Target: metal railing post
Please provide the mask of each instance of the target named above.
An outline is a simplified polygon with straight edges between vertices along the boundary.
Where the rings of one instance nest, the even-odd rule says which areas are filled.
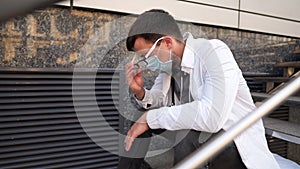
[[[200,149],[196,151],[189,156],[184,160],[173,168],[180,169],[193,169],[203,164],[211,158],[217,153],[221,151],[227,145],[236,137],[245,130],[264,116],[266,115],[278,106],[283,102],[291,95],[296,92],[300,87],[300,76],[292,80],[283,88],[270,98],[265,101],[256,109],[253,112],[246,116],[222,134],[217,136],[217,137],[207,144]]]

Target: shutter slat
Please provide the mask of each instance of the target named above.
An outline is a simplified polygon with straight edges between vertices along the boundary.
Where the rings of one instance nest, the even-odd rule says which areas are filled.
[[[64,162],[78,160],[82,159],[82,157],[80,156],[92,157],[92,154],[94,157],[94,154],[99,153],[99,150],[98,150],[94,148],[88,148],[90,149],[79,150],[81,151],[76,150],[63,152],[57,153],[50,153],[34,156],[22,156],[21,158],[15,159],[7,159],[6,158],[5,163],[10,164],[14,164],[18,163],[20,164],[15,167],[20,167],[20,168],[33,166],[40,165],[45,165],[50,164],[56,162]],[[26,165],[25,161],[26,162],[30,162],[30,165]],[[114,159],[111,157],[109,157],[110,160]],[[114,150],[116,149],[111,149]],[[0,164],[1,166],[1,161]]]
[[[25,151],[23,152],[29,151],[27,152],[32,151],[44,149],[51,149],[61,147],[66,147],[70,146],[71,147],[76,147],[85,144],[93,145],[93,146],[95,145],[90,143],[92,143],[91,140],[88,140],[84,138],[80,138],[82,139],[77,139],[69,141],[59,142],[49,142],[49,144],[40,143],[36,143],[35,146],[29,146],[26,144],[20,145],[16,145],[12,147],[8,148],[2,148],[3,155],[1,155],[1,158],[7,157],[16,152],[20,152]],[[111,138],[99,138],[98,140],[102,142],[106,142],[110,140],[111,140],[115,141]],[[13,156],[17,156],[16,154]]]
[[[70,124],[79,122],[78,121],[78,120],[73,118],[71,119],[64,119],[50,120],[46,119],[37,121],[31,121],[15,122],[5,122],[1,123],[0,129],[7,128],[23,127],[32,126],[49,125],[66,124]],[[98,123],[98,121],[95,121],[91,118],[85,118],[88,120],[84,121],[90,123],[89,125],[92,125],[94,123]],[[99,122],[101,122],[100,120]]]
[[[19,91],[17,92],[24,91],[52,91],[50,92],[57,91],[64,91],[69,90],[67,91],[72,91],[72,86],[70,85],[65,86],[61,85],[43,86],[37,86],[39,85],[34,86],[30,85],[31,86],[12,86],[4,85],[6,86],[0,85],[0,92],[5,91],[3,92],[9,91],[14,92]],[[95,90],[93,89],[100,90],[113,90],[117,91],[119,90],[118,86],[114,85],[110,86],[106,85],[102,86],[98,85],[93,86],[93,85],[86,86],[88,85],[76,85],[75,88],[77,90]]]
[[[10,126],[5,128],[1,127],[1,136],[0,138],[6,134],[14,134],[23,133],[38,132],[42,131],[47,132],[54,130],[58,130],[73,129],[81,128],[80,124],[78,123],[74,123],[66,125],[67,124],[60,123],[59,124],[51,125],[41,125],[37,127],[35,126],[29,126],[23,127],[25,126],[20,127],[14,126]],[[109,121],[109,124],[112,126],[118,126],[118,120],[117,120],[113,118],[109,119],[108,117],[105,117],[105,120]],[[105,126],[107,125],[105,123],[101,123],[99,124],[100,121],[96,121],[98,122],[88,124],[89,128]],[[117,114],[113,115],[111,116],[117,116]]]
[[[77,139],[86,137],[88,136],[84,133],[74,134],[71,132],[70,133],[72,134],[66,133],[58,137],[46,136],[36,138],[32,137],[31,137],[27,139],[17,139],[11,138],[13,139],[0,140],[1,145],[0,147],[11,146],[27,144],[40,143],[44,142],[45,143],[52,141],[63,141]],[[97,133],[89,133],[89,135],[94,137],[96,138],[100,137],[99,138],[108,136],[112,136],[111,128],[104,128],[104,126],[100,133],[96,132]]]
[[[42,97],[29,97],[25,98],[20,97],[7,99],[7,98],[0,99],[0,104],[14,103],[23,103],[30,102],[34,103],[43,102],[58,102],[73,101],[73,98],[71,97],[62,97],[64,96],[58,97],[46,97],[40,96]],[[118,98],[118,96],[112,96],[114,97],[108,96],[95,96],[92,95],[88,96],[75,96],[77,100],[87,101],[91,101],[91,99],[95,99],[99,101],[100,100],[117,100]]]
[[[39,127],[33,126],[25,127],[23,126],[22,128],[18,127],[2,128],[0,129],[3,130],[1,133],[4,137],[5,134],[14,134],[23,133],[40,132],[38,131],[48,132],[54,130],[59,130],[70,129],[68,130],[80,128],[82,127],[77,123],[73,124],[67,124],[69,125],[64,124],[60,124],[44,126],[37,126]],[[91,123],[90,125],[89,123],[89,127],[97,127],[106,126],[106,124]],[[111,121],[108,123],[112,126],[118,126],[118,121]]]
[[[13,117],[9,117],[1,118],[0,121],[2,124],[9,123],[9,127],[10,125],[10,123],[20,123],[31,122],[34,120],[39,120],[37,121],[44,120],[67,119],[77,118],[72,114],[51,114],[49,115],[43,115],[27,116],[21,117],[23,116]],[[118,117],[114,116],[109,116],[105,117],[105,120],[118,120]],[[94,113],[90,115],[86,115],[84,116],[88,117],[90,116],[92,118],[96,116],[98,114]],[[0,128],[5,127],[5,125],[1,125]],[[77,121],[77,119],[74,120]]]
[[[90,148],[92,147],[96,148],[97,147],[93,144],[89,144],[91,143],[89,141],[88,144],[84,144],[82,143],[79,145],[73,146],[69,146],[67,145],[63,147],[47,147],[45,146],[38,149],[32,149],[27,147],[22,150],[18,149],[17,151],[4,151],[1,153],[6,153],[1,156],[1,159],[13,158],[20,157],[28,155],[38,155],[44,153],[52,153],[65,151],[82,149],[86,148]],[[100,140],[100,141],[109,143],[118,142],[118,139],[116,138],[110,138],[109,140],[107,139]],[[8,153],[9,152],[11,153]]]
[[[114,96],[119,94],[118,93],[117,91],[77,91],[73,93],[71,92],[73,91],[56,91],[55,93],[47,91],[43,91],[37,92],[39,91],[33,92],[23,91],[25,92],[1,92],[0,98],[15,97],[29,97],[46,96],[70,96],[74,95],[76,96],[93,95],[100,95],[107,96],[105,95],[110,95]]]
[[[65,113],[74,112],[74,108],[70,107],[71,108],[62,108],[56,107],[58,108],[50,108],[32,109],[22,109],[17,111],[13,110],[5,110],[1,111],[0,116],[1,117],[9,116],[28,115],[33,114],[31,115],[38,114],[42,114],[61,113]],[[99,112],[99,108],[101,108],[101,113],[106,114],[110,113],[113,114],[118,114],[118,112],[112,111],[113,109],[104,110],[104,107],[95,107],[84,106],[76,108],[76,112],[80,113],[81,112]]]
[[[69,101],[71,102],[55,102],[43,103],[45,102],[39,103],[34,103],[28,104],[24,103],[14,104],[6,104],[0,105],[0,110],[17,109],[28,109],[33,108],[31,109],[41,108],[45,108],[62,107],[73,107],[74,105],[73,101]],[[90,101],[79,101],[81,102],[76,102],[76,106],[94,106],[94,103]],[[101,101],[101,105],[104,106],[113,105],[111,106],[110,107],[110,109],[115,109],[114,106],[115,102],[109,101]]]
[[[72,76],[69,75],[71,74],[35,74],[23,73],[25,74],[18,73],[15,73],[11,74],[0,74],[0,78],[3,79],[48,79],[46,80],[52,79],[56,80],[57,79],[66,79],[75,80],[94,79],[113,80],[118,80],[119,78],[119,76],[112,76],[112,74],[101,74],[101,76],[97,76],[89,74],[79,74]]]

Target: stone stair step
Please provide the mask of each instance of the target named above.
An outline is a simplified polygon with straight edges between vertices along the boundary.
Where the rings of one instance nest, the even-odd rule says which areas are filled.
[[[256,81],[264,82],[266,85],[266,93],[268,93],[272,90],[274,89],[275,83],[283,83],[287,82],[293,78],[291,77],[253,77],[253,80]]]
[[[286,82],[291,79],[288,77],[253,77],[254,81],[255,80],[266,82]]]
[[[243,76],[246,77],[265,77],[276,76],[280,76],[280,74],[271,73],[265,72],[243,72]]]
[[[251,92],[252,97],[254,100],[259,102],[269,98],[273,96],[273,94],[259,93],[255,92]],[[283,105],[290,106],[300,106],[300,97],[296,96],[290,96],[283,104]]]
[[[283,67],[284,71],[283,69],[283,76],[287,77],[291,76],[295,73],[295,69],[298,68],[300,68],[300,61],[294,61],[290,62],[287,62],[277,63],[273,66],[279,67]]]
[[[264,126],[266,130],[266,134],[277,138],[281,139],[298,144],[300,144],[300,125],[292,122],[285,121],[272,118],[264,117],[263,120]]]
[[[294,61],[290,62],[283,62],[274,64],[274,66],[279,67],[289,67],[300,68],[300,61]]]

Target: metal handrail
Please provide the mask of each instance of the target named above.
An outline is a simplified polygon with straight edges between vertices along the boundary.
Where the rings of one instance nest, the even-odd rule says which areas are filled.
[[[292,80],[283,88],[274,95],[265,101],[256,109],[253,112],[246,116],[230,128],[225,132],[219,135],[214,139],[206,145],[202,146],[202,148],[196,151],[189,156],[173,168],[180,169],[190,169],[195,168],[202,165],[216,154],[222,150],[236,137],[253,124],[266,115],[278,106],[283,102],[290,96],[296,92],[300,89],[300,76]]]

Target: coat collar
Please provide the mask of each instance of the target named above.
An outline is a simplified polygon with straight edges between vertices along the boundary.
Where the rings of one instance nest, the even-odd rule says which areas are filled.
[[[183,71],[190,74],[192,70],[193,68],[194,70],[194,62],[195,54],[191,46],[191,41],[194,39],[192,35],[190,34],[192,33],[187,32],[184,34],[184,38],[186,42],[182,58],[181,67],[182,71]]]

